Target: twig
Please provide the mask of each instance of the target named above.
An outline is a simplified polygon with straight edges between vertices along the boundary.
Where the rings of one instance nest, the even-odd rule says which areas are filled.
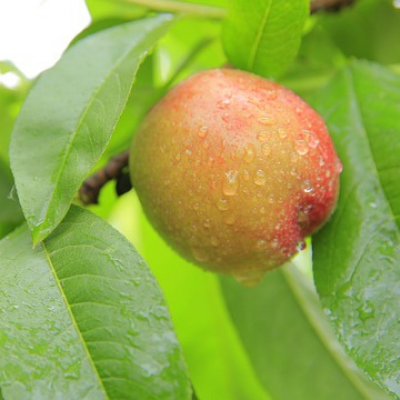
[[[347,6],[351,5],[356,1],[354,0],[314,0],[311,2],[310,9],[310,13],[314,13],[322,11],[337,11]]]
[[[117,180],[117,193],[120,195],[126,191],[130,190],[131,186],[129,180],[129,174],[125,173],[124,170],[128,166],[129,156],[129,150],[127,150],[111,158],[107,165],[101,169],[84,181],[79,191],[79,197],[83,204],[87,205],[92,204],[98,204],[98,198],[102,187],[108,182],[112,180]],[[126,178],[128,175],[128,182]]]

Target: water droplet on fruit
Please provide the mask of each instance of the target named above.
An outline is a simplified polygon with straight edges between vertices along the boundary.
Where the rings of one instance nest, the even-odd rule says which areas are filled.
[[[254,271],[246,271],[236,272],[232,273],[233,277],[241,284],[246,287],[250,287],[254,286],[259,283],[262,279],[265,273],[264,271],[256,270]]]
[[[197,262],[205,262],[209,260],[209,256],[205,250],[198,248],[193,248],[192,251],[193,256]]]
[[[308,153],[309,149],[306,141],[302,139],[300,139],[295,141],[295,149],[300,156],[304,155]]]
[[[222,185],[222,192],[227,196],[232,196],[236,195],[237,192],[239,187],[238,171],[236,170],[232,170],[225,173],[225,174]]]
[[[228,225],[233,225],[235,221],[235,216],[232,214],[231,214],[227,216],[225,220],[225,223]]]
[[[305,249],[306,248],[306,244],[304,240],[299,240],[301,241],[297,242],[296,247],[297,251],[301,251]]]
[[[340,174],[343,170],[343,166],[341,162],[337,157],[335,160],[334,167],[334,169],[335,173]]]
[[[263,117],[258,119],[259,123],[265,126],[268,126],[273,124],[273,120],[269,117]]]
[[[257,241],[257,247],[260,249],[262,249],[266,247],[267,243],[265,240],[261,239]]]
[[[244,152],[243,159],[248,163],[254,162],[253,161],[255,157],[255,149],[253,145],[249,143],[244,150]]]
[[[254,183],[257,185],[261,186],[265,184],[266,180],[266,175],[264,171],[260,169],[256,171],[254,179]]]
[[[278,134],[281,140],[282,138],[282,140],[285,139],[287,136],[287,131],[283,128],[279,128],[278,130]]]
[[[270,247],[273,249],[277,249],[279,246],[279,241],[277,239],[273,239],[270,243]]]
[[[265,130],[260,130],[262,131],[259,131],[257,135],[257,139],[260,141],[265,141],[269,139],[269,132]]]
[[[189,157],[192,153],[192,150],[188,149],[186,149],[185,152]]]
[[[250,180],[250,172],[247,170],[243,170],[242,174],[243,176],[243,180],[248,181]]]
[[[299,176],[298,171],[296,167],[294,167],[290,170],[290,174],[293,176],[297,176],[295,177]]]
[[[309,147],[312,149],[314,149],[319,146],[320,141],[316,133],[312,131],[306,130],[301,131],[303,132]]]
[[[290,158],[292,162],[296,162],[298,161],[300,157],[298,156],[300,155],[294,152],[293,151],[290,155]]]
[[[229,204],[227,200],[225,199],[219,199],[217,203],[217,206],[219,210],[224,211],[228,210],[229,208]]]
[[[198,136],[203,139],[207,136],[208,132],[208,128],[207,126],[204,126],[200,127],[200,128],[198,132]]]
[[[308,180],[303,181],[301,186],[303,191],[306,193],[309,193],[313,191],[313,186],[310,180],[306,179]]]
[[[218,102],[218,108],[221,109],[225,109],[229,106],[230,102],[230,100],[229,99],[225,99]]]
[[[271,194],[269,194],[268,198],[268,202],[271,204],[273,204],[275,200],[275,196],[272,192]]]
[[[271,152],[271,148],[269,144],[265,143],[261,146],[261,149],[262,153],[266,156],[270,156]]]
[[[211,239],[211,244],[215,247],[217,247],[219,245],[219,241],[217,237],[216,236],[212,236]]]

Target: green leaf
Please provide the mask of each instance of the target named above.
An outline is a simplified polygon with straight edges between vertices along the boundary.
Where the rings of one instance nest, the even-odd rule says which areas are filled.
[[[318,92],[314,98],[314,105],[324,117],[332,135],[344,167],[341,179],[341,190],[338,208],[329,224],[316,235],[313,244],[315,281],[323,304],[329,313],[337,334],[356,363],[383,387],[400,397],[400,332],[399,328],[400,312],[398,289],[400,282],[400,119],[400,77],[377,65],[365,62],[354,62],[342,71],[325,90]]]
[[[230,62],[235,66],[265,77],[276,77],[282,74],[290,64],[299,49],[303,28],[309,12],[309,0],[256,0],[252,1],[242,0],[232,0],[229,13],[224,23],[222,37],[225,51]]]
[[[121,25],[90,36],[69,49],[55,67],[43,73],[29,94],[23,106],[12,135],[10,155],[12,168],[21,204],[35,244],[44,239],[60,222],[68,210],[73,197],[82,182],[104,151],[124,107],[139,65],[150,49],[172,24],[173,20],[170,15],[160,15],[155,17]]]
[[[23,219],[22,213],[19,204],[17,200],[11,197],[13,189],[13,182],[11,172],[8,165],[0,159],[0,223],[20,223]]]
[[[315,294],[311,289],[309,284],[295,266],[288,265],[280,269],[268,273],[260,284],[252,288],[244,288],[232,279],[222,278],[222,287],[230,314],[260,380],[274,399],[285,400],[307,400],[311,399],[326,400],[349,399],[374,400],[387,398],[371,387],[347,359],[336,341],[322,312]]]
[[[400,63],[400,46],[394,45],[394,41],[400,37],[400,9],[394,7],[395,0],[364,0],[355,2],[354,6],[343,9],[340,14],[324,13],[319,19],[319,25],[323,27],[337,45],[349,57],[353,57],[371,60],[386,64]]]
[[[159,287],[142,259],[127,240],[105,222],[88,211],[74,206],[60,225],[43,243],[32,249],[29,232],[25,224],[0,242],[0,308],[2,312],[2,327],[0,331],[0,385],[5,399],[55,398],[60,399],[190,399],[190,387],[180,349]]]

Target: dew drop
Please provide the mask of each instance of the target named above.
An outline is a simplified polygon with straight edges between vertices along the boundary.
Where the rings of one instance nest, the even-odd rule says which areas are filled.
[[[302,190],[306,193],[310,193],[314,190],[312,185],[311,181],[307,179],[308,180],[303,181],[301,185]]]
[[[227,216],[225,220],[225,223],[228,225],[233,225],[235,222],[235,216],[232,214],[231,214]]]
[[[282,140],[285,139],[287,136],[287,131],[283,128],[279,128],[278,130],[278,134],[281,140],[282,138]]]
[[[303,240],[299,240],[301,241],[297,242],[296,247],[297,251],[301,251],[305,249],[306,247],[306,242]]]
[[[217,237],[216,236],[212,236],[211,238],[211,242],[212,246],[217,247],[219,245],[219,241]]]
[[[247,170],[243,170],[242,174],[243,176],[243,180],[248,181],[250,180],[250,172]]]
[[[254,271],[245,271],[237,272],[232,274],[235,279],[241,284],[246,287],[252,287],[258,284],[262,279],[265,273],[264,271],[256,270]]]
[[[277,239],[273,239],[270,243],[270,247],[273,249],[277,249],[279,246],[279,241]]]
[[[227,196],[232,196],[236,195],[237,192],[239,187],[239,181],[238,176],[239,172],[236,170],[232,170],[225,173],[225,174],[222,185],[222,192]]]
[[[229,205],[228,200],[224,199],[219,199],[217,203],[217,206],[219,210],[224,211],[228,210],[229,209]]]
[[[268,202],[271,204],[273,204],[275,200],[275,196],[272,192],[271,194],[269,194],[268,198]]]
[[[255,157],[255,149],[253,145],[252,144],[248,144],[244,150],[244,152],[243,159],[248,163],[254,162],[253,161]]]
[[[337,157],[335,160],[334,167],[334,169],[335,173],[340,174],[343,170],[343,166],[341,162]]]
[[[190,156],[192,154],[192,150],[188,149],[187,150],[186,148],[185,153]]]
[[[193,256],[197,262],[205,262],[209,260],[209,256],[207,252],[202,249],[198,248],[193,248],[192,251]]]
[[[295,141],[295,149],[299,155],[303,156],[304,155],[308,153],[309,149],[309,148],[306,141],[302,139],[300,139]]]
[[[258,120],[261,125],[268,126],[273,124],[275,122],[269,117],[261,117],[263,118],[259,118]]]
[[[260,169],[256,171],[254,179],[254,183],[257,185],[261,186],[265,184],[266,180],[266,175],[264,171]]]
[[[206,219],[203,224],[204,227],[206,228],[210,228],[211,226],[211,224],[210,219]]]
[[[299,159],[300,158],[298,153],[293,152],[290,154],[290,158],[292,162],[297,162]]]
[[[312,131],[306,130],[301,131],[303,132],[307,143],[310,148],[313,149],[317,148],[320,142],[320,141],[316,133]]]
[[[269,139],[269,132],[266,130],[262,130],[260,131],[259,131],[257,135],[257,139],[260,141],[265,141]]]
[[[268,143],[264,143],[261,147],[261,149],[262,153],[266,156],[270,156],[271,154],[271,148],[269,144]]]
[[[204,126],[200,127],[200,128],[198,132],[198,136],[203,139],[207,136],[208,132],[208,128],[207,126]]]
[[[257,247],[260,249],[262,249],[266,247],[267,243],[265,240],[261,239],[257,241]]]
[[[292,167],[294,168],[291,168],[290,173],[292,176],[296,176],[297,177],[299,176],[298,171],[296,167]]]

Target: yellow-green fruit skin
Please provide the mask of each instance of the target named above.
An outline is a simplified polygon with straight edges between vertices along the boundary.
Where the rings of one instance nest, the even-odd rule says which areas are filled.
[[[284,263],[298,251],[298,243],[325,223],[334,209],[338,194],[341,165],[326,127],[320,116],[295,94],[282,86],[247,72],[230,69],[216,69],[198,73],[174,88],[150,110],[140,127],[133,141],[130,158],[131,179],[148,219],[167,242],[185,258],[206,269],[254,280],[266,271]]]

